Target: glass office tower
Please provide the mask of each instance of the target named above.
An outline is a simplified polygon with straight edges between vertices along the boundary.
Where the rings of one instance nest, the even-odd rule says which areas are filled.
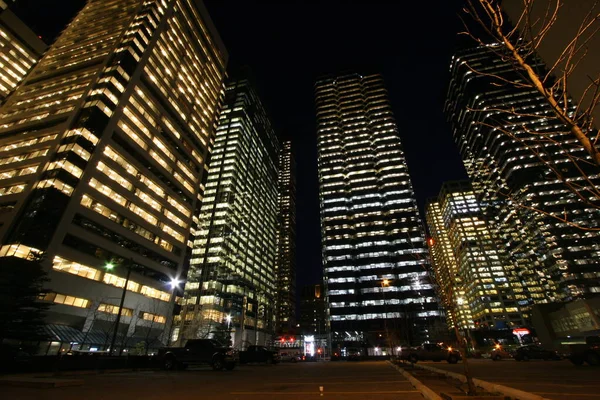
[[[276,332],[290,332],[295,327],[296,311],[296,190],[296,165],[292,150],[292,141],[284,141],[281,146],[279,157],[279,192],[278,203],[279,207],[278,224],[278,250],[276,267],[277,281],[277,293]]]
[[[439,197],[428,202],[426,209],[426,218],[431,238],[428,243],[432,257],[433,266],[444,301],[444,306],[453,313],[459,328],[502,329],[520,327],[529,316],[528,312],[529,302],[523,291],[522,284],[509,260],[502,243],[490,228],[469,182],[446,182],[442,187]]]
[[[59,340],[81,343],[82,337],[77,332],[103,330],[117,312],[122,290],[129,278],[120,329],[132,333],[139,326],[165,331],[172,312],[173,291],[168,282],[181,278],[184,272],[184,260],[191,246],[189,234],[201,193],[205,162],[214,138],[214,122],[222,96],[227,54],[201,2],[189,0],[90,0],[64,31],[0,110],[0,257],[32,257],[42,254],[50,279],[46,301],[54,304],[47,316],[49,323],[73,328]],[[103,341],[90,333],[85,340]],[[105,342],[94,344],[96,348],[107,347]],[[110,270],[104,267],[108,262],[115,266]]]
[[[466,168],[471,180],[480,205],[484,209],[487,219],[503,241],[525,289],[527,295],[534,303],[569,299],[596,294],[600,291],[600,262],[598,257],[600,233],[600,206],[598,199],[588,194],[588,188],[600,186],[600,176],[594,167],[585,162],[588,156],[574,145],[574,141],[567,128],[558,121],[542,96],[534,89],[501,84],[495,75],[508,81],[522,79],[512,68],[491,51],[495,44],[461,49],[453,58],[450,65],[451,77],[445,109]],[[531,64],[542,71],[545,67],[542,61],[532,57]],[[482,71],[487,75],[474,74],[470,68]],[[566,218],[568,222],[558,220],[550,215]]]
[[[259,97],[248,79],[241,78],[227,84],[224,106],[219,118],[215,143],[212,153],[206,189],[199,218],[200,225],[195,238],[192,258],[185,290],[185,303],[181,318],[181,338],[230,336],[235,348],[243,348],[250,344],[264,344],[271,340],[275,322],[277,234],[278,196],[278,160],[279,144]]]
[[[429,324],[439,313],[436,297],[428,275],[427,248],[399,135],[382,77],[377,75],[348,74],[321,78],[316,84],[318,159],[323,265],[334,347],[358,342],[369,343],[375,348],[380,344],[388,348],[401,343],[416,343],[428,338]],[[385,338],[383,343],[376,342],[380,336]]]

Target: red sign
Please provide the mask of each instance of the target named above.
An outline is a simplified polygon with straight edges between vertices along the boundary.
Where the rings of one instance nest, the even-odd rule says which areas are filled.
[[[530,334],[530,333],[529,329],[525,328],[517,328],[512,330],[513,334],[518,335],[523,335]]]

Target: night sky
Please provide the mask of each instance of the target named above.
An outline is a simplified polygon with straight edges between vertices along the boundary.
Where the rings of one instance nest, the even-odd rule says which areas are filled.
[[[298,170],[297,240],[298,286],[319,282],[322,274],[320,240],[316,154],[316,131],[313,89],[316,79],[323,74],[349,71],[383,74],[390,95],[422,217],[424,202],[429,197],[437,195],[443,181],[467,178],[442,110],[449,77],[449,62],[458,41],[457,34],[462,25],[458,17],[464,0],[366,2],[342,1],[323,1],[317,2],[287,1],[283,2],[206,0],[205,3],[229,53],[229,71],[232,76],[242,66],[250,66],[257,81],[258,89],[275,127],[282,138],[291,138],[295,144]],[[84,4],[83,0],[19,0],[13,9],[35,32],[50,43]]]

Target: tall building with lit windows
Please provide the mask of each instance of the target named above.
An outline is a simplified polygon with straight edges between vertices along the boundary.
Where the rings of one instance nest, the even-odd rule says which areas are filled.
[[[194,337],[209,337],[228,329],[234,348],[244,348],[249,344],[265,344],[272,340],[276,315],[276,280],[278,195],[278,165],[279,143],[262,103],[251,82],[244,73],[243,77],[230,81],[226,87],[224,106],[219,117],[215,143],[211,156],[210,168],[200,215],[200,225],[196,233],[182,312],[179,336],[183,339]]]
[[[484,328],[489,329],[503,329],[523,326],[529,315],[530,302],[501,242],[490,228],[469,182],[447,182],[443,185],[438,198],[429,201],[426,208],[426,219],[430,235],[428,243],[432,260],[432,266],[439,285],[440,295],[451,324],[456,324],[462,329]]]
[[[173,308],[174,291],[169,282],[183,277],[185,257],[191,250],[190,228],[197,222],[195,213],[202,195],[206,160],[214,139],[214,123],[222,98],[227,54],[201,2],[190,0],[90,0],[0,109],[0,257],[28,257],[41,253],[50,278],[45,301],[52,303],[47,319],[57,345],[86,341],[98,348],[107,348],[101,332],[111,329],[130,265],[131,270],[119,329],[123,338],[144,330],[167,331]],[[109,271],[104,266],[110,262],[116,267]]]
[[[446,100],[445,111],[478,200],[491,226],[504,243],[527,296],[534,303],[568,300],[600,293],[600,205],[597,198],[589,194],[600,185],[600,173],[584,160],[590,157],[576,144],[567,127],[557,120],[546,101],[535,89],[508,84],[497,84],[500,79],[520,81],[521,77],[493,51],[496,44],[462,49],[455,54],[450,65],[451,79]],[[546,67],[536,55],[531,55],[531,64],[542,71]],[[483,71],[485,75],[473,73],[472,69]],[[569,99],[567,109],[574,106]]]
[[[279,209],[277,235],[277,243],[278,249],[276,267],[277,282],[276,317],[276,331],[280,333],[289,332],[295,327],[296,313],[296,196],[296,165],[291,141],[284,141],[279,152],[278,203]]]
[[[46,44],[40,39],[17,17],[9,10],[4,2],[0,0],[0,100],[0,104],[4,101],[9,94],[13,91],[40,58],[47,48]]]
[[[440,314],[434,290],[429,278],[427,249],[399,134],[382,77],[377,75],[348,74],[321,78],[316,84],[318,159],[323,265],[327,300],[329,308],[333,346],[340,346],[352,342],[375,343],[371,338],[384,335],[389,336],[388,345],[414,343],[427,339],[430,325]]]

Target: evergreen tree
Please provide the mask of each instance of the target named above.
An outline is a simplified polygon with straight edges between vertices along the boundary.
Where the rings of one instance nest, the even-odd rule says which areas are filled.
[[[42,329],[44,322],[44,313],[50,306],[38,300],[43,294],[43,284],[48,281],[47,275],[40,264],[41,259],[28,260],[14,257],[5,257],[0,260],[0,342],[4,339],[29,340],[43,340],[47,338]]]

